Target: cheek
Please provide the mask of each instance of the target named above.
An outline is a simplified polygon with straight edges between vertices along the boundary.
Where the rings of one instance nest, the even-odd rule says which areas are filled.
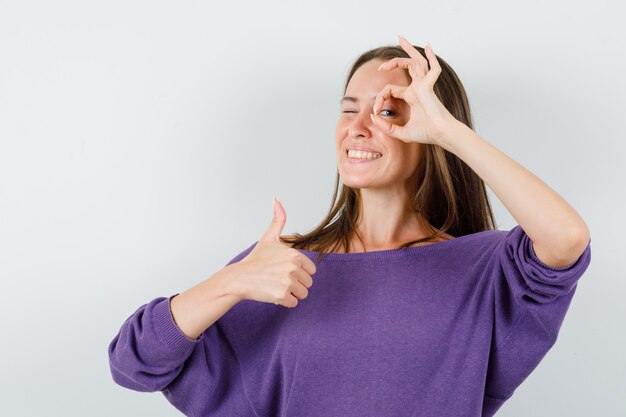
[[[347,127],[341,126],[343,125],[338,124],[335,130],[335,142],[338,147],[341,146],[341,145],[345,138],[347,138],[348,131]]]
[[[393,158],[391,158],[394,162],[394,166],[399,170],[408,172],[414,170],[420,159],[420,148],[411,145],[407,145],[407,146],[394,149],[393,154]]]
[[[335,133],[337,137],[341,136],[345,136],[345,135],[347,132],[347,124],[340,122],[338,122],[335,129]]]

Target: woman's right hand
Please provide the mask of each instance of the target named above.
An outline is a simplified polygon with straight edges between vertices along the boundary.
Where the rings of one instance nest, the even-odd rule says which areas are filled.
[[[236,285],[238,294],[244,299],[277,304],[292,308],[298,304],[298,300],[306,298],[313,281],[311,275],[315,274],[316,267],[312,260],[297,250],[281,242],[279,238],[286,222],[286,213],[281,203],[275,200],[274,209],[274,217],[270,226],[249,254],[237,263]]]

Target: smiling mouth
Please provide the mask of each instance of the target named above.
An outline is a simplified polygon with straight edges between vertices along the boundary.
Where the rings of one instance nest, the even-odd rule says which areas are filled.
[[[363,157],[350,156],[350,149],[346,150],[346,155],[349,160],[358,161],[362,160],[365,161],[371,161],[376,160],[382,158],[382,153],[378,152],[368,152],[365,154],[371,154],[375,156],[371,158]],[[357,151],[353,151],[353,155],[355,155]],[[359,154],[363,156],[363,153]]]
[[[378,154],[381,155],[374,158],[362,158],[352,157],[347,153],[346,152],[347,157],[346,158],[346,163],[352,165],[361,165],[376,162],[382,158],[382,154]]]

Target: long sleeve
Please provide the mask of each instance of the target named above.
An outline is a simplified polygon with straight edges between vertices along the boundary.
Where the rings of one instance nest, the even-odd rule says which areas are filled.
[[[243,389],[242,373],[230,340],[223,331],[221,318],[210,326],[195,340],[189,339],[175,323],[171,310],[171,300],[177,293],[169,297],[158,297],[140,307],[125,320],[117,334],[108,346],[108,353],[110,369],[114,382],[123,387],[142,392],[150,392],[161,391],[174,406],[186,415],[208,415],[217,416],[250,415],[251,411],[249,402]],[[242,259],[252,248],[251,246],[230,260],[226,266]]]
[[[194,342],[184,335],[176,325],[171,314],[170,305],[171,298],[159,297],[140,307],[123,323],[119,332],[111,342],[108,349],[111,373],[114,381],[120,385],[137,391],[150,392],[162,390],[178,376],[182,369],[185,361],[191,354],[194,348],[204,337],[204,332]]]
[[[494,333],[487,375],[483,413],[484,417],[492,416],[539,364],[548,351],[556,342],[558,334],[577,287],[577,282],[589,266],[591,258],[590,240],[585,250],[575,262],[566,267],[556,268],[545,264],[537,257],[533,249],[531,239],[518,224],[505,234],[502,240],[498,241],[494,248],[493,261],[488,271],[491,275],[494,294]]]

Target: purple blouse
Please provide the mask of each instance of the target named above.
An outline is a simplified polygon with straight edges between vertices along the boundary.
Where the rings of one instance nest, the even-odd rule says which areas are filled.
[[[489,230],[417,247],[348,254],[332,253],[318,264],[308,296],[292,308],[249,300],[240,301],[194,341],[185,336],[174,323],[170,308],[170,297],[159,297],[138,308],[123,324],[107,349],[113,380],[122,387],[143,392],[161,391],[170,402],[187,416],[298,417],[340,416],[353,417],[492,416],[537,366],[555,342],[578,283],[591,261],[590,241],[578,260],[568,267],[552,268],[538,259],[524,230],[518,225],[509,231]],[[226,264],[238,262],[253,249],[257,241]],[[318,252],[297,249],[313,260]]]

